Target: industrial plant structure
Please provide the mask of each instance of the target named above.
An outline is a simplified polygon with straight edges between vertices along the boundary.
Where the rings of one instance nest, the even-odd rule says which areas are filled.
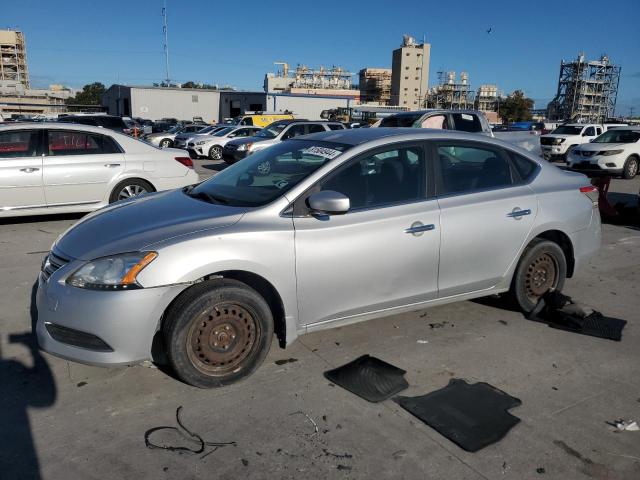
[[[383,105],[389,104],[391,95],[392,69],[386,68],[364,68],[359,71],[359,78],[360,100],[364,103],[377,103]]]
[[[26,56],[26,46],[23,32],[11,30],[0,30],[0,81],[5,82],[19,83],[25,88],[30,88],[30,84]]]
[[[425,100],[426,107],[431,108],[458,109],[466,109],[473,108],[474,104],[474,94],[470,88],[468,72],[461,72],[459,81],[456,76],[456,72],[450,71],[448,72],[438,72],[439,84],[429,90]]]
[[[621,67],[612,64],[606,54],[596,61],[586,61],[584,54],[580,54],[576,60],[569,62],[561,61],[557,93],[554,99],[548,104],[548,117],[552,120],[565,120],[581,122],[602,122],[614,116]]]
[[[352,83],[352,73],[340,67],[325,68],[321,65],[318,69],[310,68],[305,65],[298,65],[293,71],[286,62],[274,62],[274,65],[279,66],[275,73],[266,73],[264,81],[264,89],[266,93],[289,93],[330,96],[340,95],[357,99],[360,95],[359,90],[354,89]]]

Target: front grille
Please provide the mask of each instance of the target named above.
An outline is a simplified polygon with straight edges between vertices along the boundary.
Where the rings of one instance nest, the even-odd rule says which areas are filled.
[[[239,145],[228,144],[226,146],[225,144],[224,150],[233,151],[237,150],[238,146]]]
[[[45,328],[52,338],[59,342],[85,349],[103,352],[113,352],[114,350],[102,339],[94,335],[66,327],[50,323],[45,323]]]
[[[553,145],[555,139],[551,137],[541,137],[540,140],[541,145]]]
[[[581,155],[584,157],[590,157],[592,156],[597,152],[593,151],[583,151],[585,150],[581,151]]]
[[[42,273],[45,280],[48,280],[53,273],[71,261],[67,259],[51,251],[43,263]]]

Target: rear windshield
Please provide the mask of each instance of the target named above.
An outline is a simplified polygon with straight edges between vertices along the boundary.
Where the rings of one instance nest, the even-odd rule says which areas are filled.
[[[418,113],[414,114],[407,114],[393,115],[385,118],[380,122],[380,127],[412,127],[414,123],[422,117],[423,113]]]
[[[575,126],[563,125],[564,126],[560,126],[553,131],[552,134],[560,134],[575,135],[579,135],[583,128],[583,127],[579,126]]]
[[[126,128],[126,126],[121,118],[117,117],[108,117],[94,117],[97,124],[107,128]]]

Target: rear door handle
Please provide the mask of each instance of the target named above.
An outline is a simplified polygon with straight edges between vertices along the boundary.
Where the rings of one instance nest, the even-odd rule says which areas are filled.
[[[23,168],[19,170],[22,172],[29,173],[33,173],[33,172],[41,170],[39,168],[29,167],[27,168]]]
[[[523,210],[517,207],[512,210],[512,212],[508,213],[507,216],[513,218],[517,220],[521,219],[524,216],[532,214],[530,209],[525,209]]]
[[[121,165],[120,163],[112,163],[108,164],[103,165],[108,168],[112,168],[117,167]]]
[[[405,233],[409,233],[419,237],[422,233],[426,231],[430,231],[435,229],[435,224],[429,224],[425,225],[420,222],[414,222],[411,226],[405,229]]]

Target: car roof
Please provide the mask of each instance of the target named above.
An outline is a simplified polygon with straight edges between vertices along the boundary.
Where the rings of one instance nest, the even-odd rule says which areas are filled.
[[[36,129],[44,129],[71,130],[80,130],[103,134],[117,134],[119,133],[107,128],[90,125],[60,122],[35,122],[31,123],[25,122],[26,123],[8,124],[0,124],[0,130],[4,131],[9,130],[20,130],[27,129],[31,130]]]
[[[322,132],[305,135],[302,139],[317,140],[326,141],[350,145],[354,146],[383,138],[400,137],[404,137],[409,140],[419,140],[435,138],[442,138],[443,135],[453,138],[463,140],[476,139],[489,140],[494,140],[492,137],[471,133],[449,130],[421,128],[407,128],[377,127],[375,128],[345,129]]]
[[[457,113],[478,114],[478,111],[469,109],[446,109],[432,108],[434,109],[429,109],[409,111],[403,112],[394,113],[385,118],[401,116],[420,116],[429,113],[439,112],[446,113]]]

